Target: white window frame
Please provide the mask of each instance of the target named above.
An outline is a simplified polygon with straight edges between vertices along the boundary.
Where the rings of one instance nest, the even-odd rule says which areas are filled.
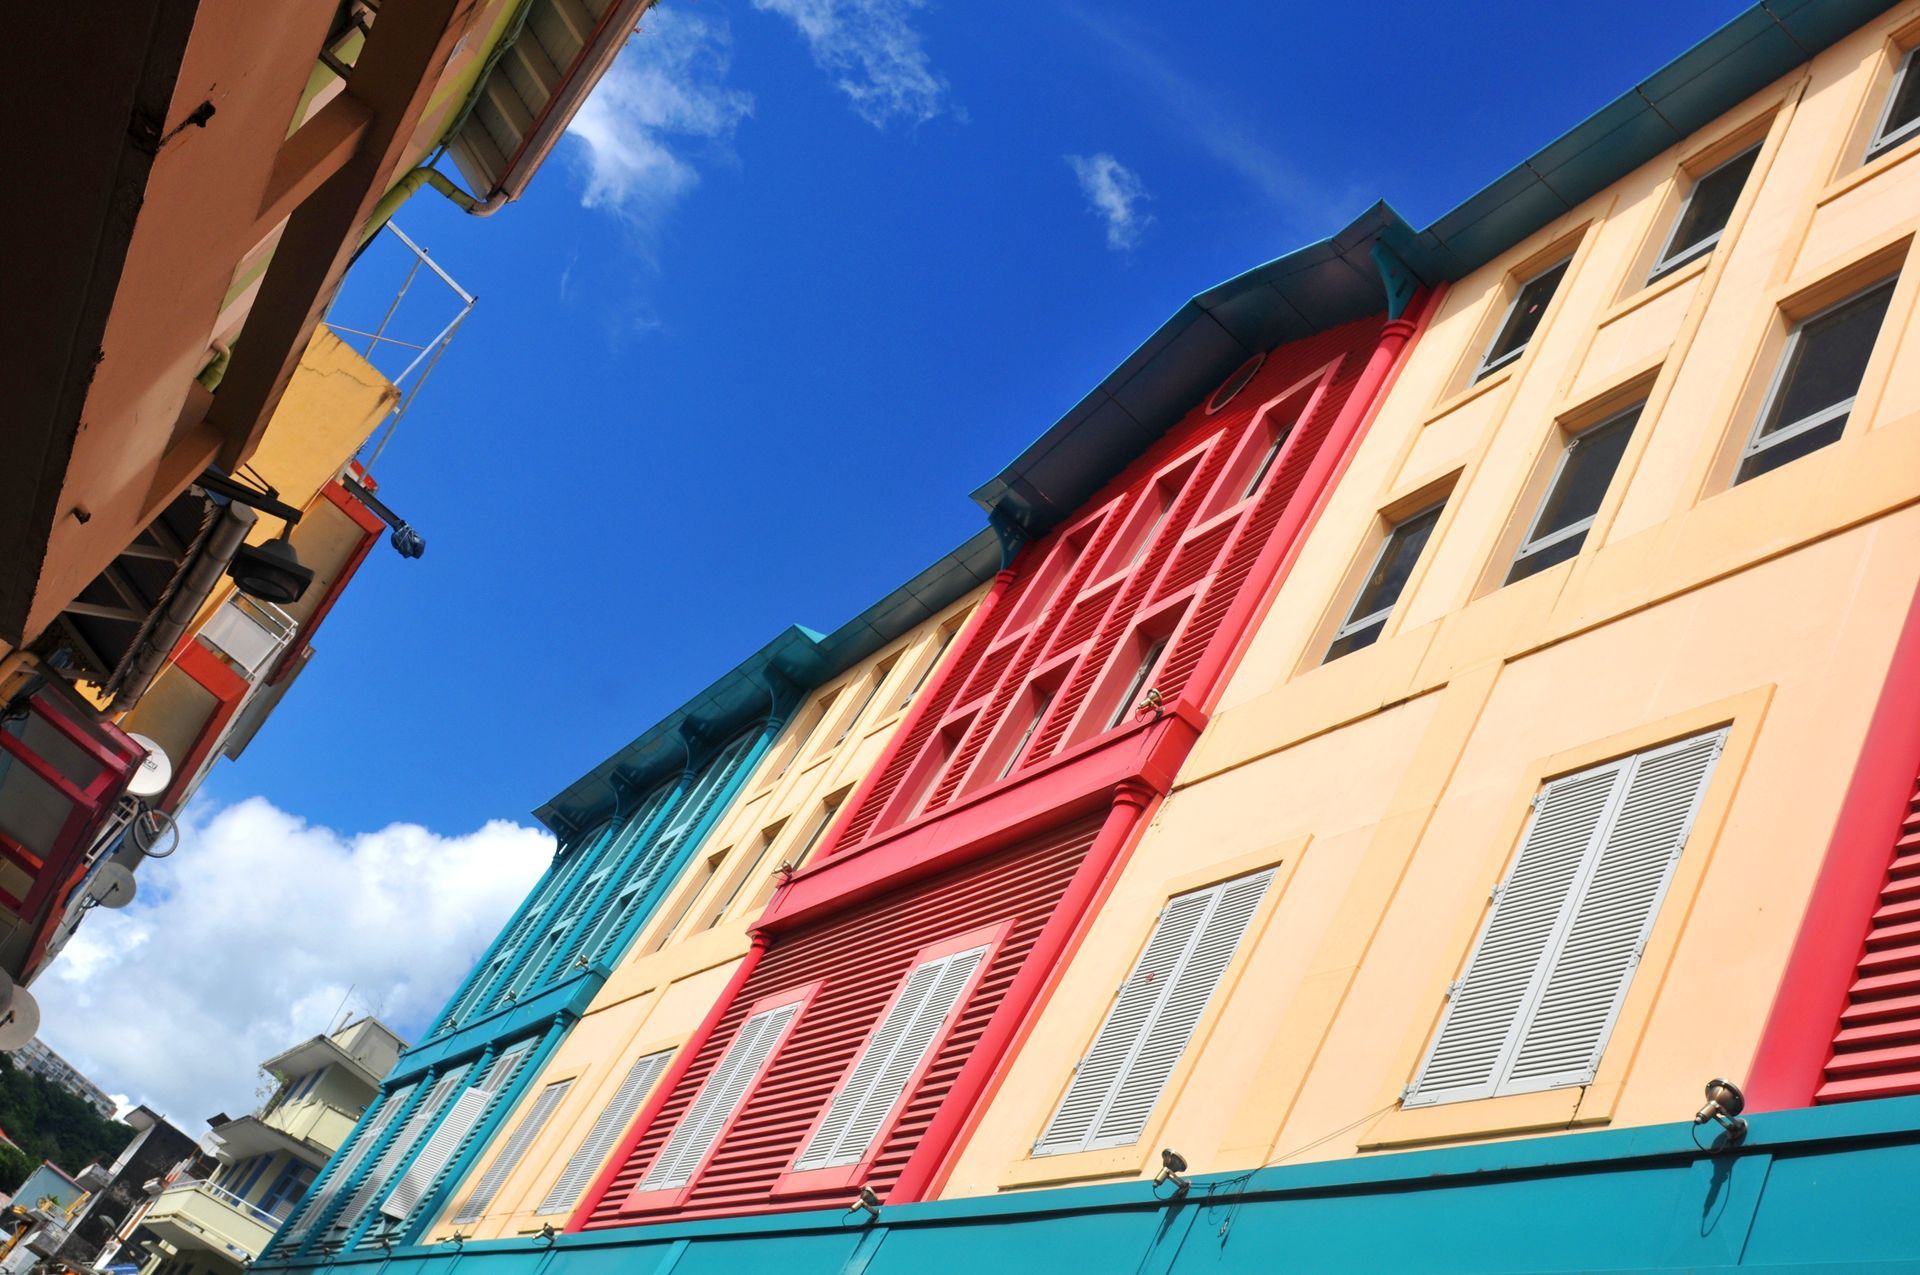
[[[1584,1085],[1593,1081],[1632,983],[1635,969],[1663,907],[1676,868],[1694,831],[1699,811],[1727,742],[1728,727],[1691,735],[1555,778],[1542,786],[1536,795],[1516,855],[1491,898],[1460,979],[1448,988],[1448,1005],[1401,1100],[1404,1107],[1434,1106]],[[1711,749],[1680,824],[1681,831],[1651,892],[1647,912],[1592,1045],[1589,1065],[1580,1070],[1515,1079],[1510,1075],[1526,1046],[1554,970],[1562,955],[1612,834],[1617,826],[1636,772],[1650,762],[1701,745]],[[1483,1083],[1423,1091],[1423,1083],[1447,1036],[1460,1002],[1458,994],[1471,978],[1515,873],[1522,865],[1542,806],[1556,788],[1582,784],[1612,772],[1612,783],[1555,915]]]
[[[1520,358],[1533,342],[1533,337],[1496,358],[1493,352],[1512,319],[1518,305],[1533,284],[1548,274],[1566,267],[1570,273],[1571,254],[1553,261],[1518,284],[1488,342],[1471,381],[1476,384],[1494,372]],[[1558,295],[1558,288],[1566,282],[1564,276],[1548,300],[1549,306]]]
[[[1638,416],[1647,404],[1642,400],[1578,431],[1567,439],[1556,461],[1552,477],[1544,489],[1525,536],[1508,565],[1507,576],[1523,561],[1576,535],[1583,535],[1590,530],[1597,518],[1597,512],[1555,531],[1543,535],[1539,534],[1540,521],[1560,482],[1575,448],[1585,439],[1631,416]]]
[[[1897,284],[1899,275],[1894,274],[1861,288],[1795,321],[1777,360],[1769,388],[1734,466],[1735,486],[1744,480],[1740,476],[1748,461],[1785,442],[1851,413],[1858,397],[1858,391],[1801,419],[1783,425],[1767,434],[1761,432],[1786,384],[1787,369],[1793,365],[1795,352],[1806,328],[1811,324],[1882,289],[1892,290]]]
[[[1906,50],[1884,100],[1864,158],[1870,160],[1920,134],[1920,115],[1900,126],[1889,134],[1887,128],[1894,104],[1898,99],[1908,76],[1916,73],[1916,66],[1920,64],[1920,44]]]
[[[1227,949],[1205,997],[1200,1003],[1173,1056],[1176,1060],[1190,1047],[1193,1036],[1259,914],[1277,873],[1272,867],[1176,895],[1160,911],[1146,943],[1114,995],[1083,1056],[1074,1064],[1074,1080],[1080,1080],[1084,1064],[1093,1056],[1123,1005],[1127,991],[1142,978],[1141,965],[1147,960],[1170,912],[1189,900],[1201,900],[1191,931],[1157,983],[1158,989],[1140,1017],[1131,1042],[1087,1119],[1085,1133],[1076,1141],[1049,1142],[1050,1135],[1076,1095],[1071,1080],[1030,1151],[1035,1158],[1136,1145],[1145,1134],[1153,1110],[1162,1102],[1173,1071],[1170,1066],[1137,1130],[1104,1136],[1099,1133],[1169,1011],[1169,999],[1194,963],[1196,953],[1229,894],[1241,887],[1254,887],[1245,918]]]
[[[1385,606],[1363,616],[1353,614],[1360,604],[1367,590],[1367,585],[1384,560],[1397,535],[1404,526],[1433,513],[1437,519],[1446,502],[1443,497],[1393,522],[1359,579],[1358,586],[1346,619],[1335,631],[1327,644],[1328,653],[1345,638],[1378,622],[1383,625],[1397,607],[1405,592],[1404,588]],[[1422,545],[1421,556],[1426,552],[1427,545]],[[1431,545],[1432,531],[1427,542]]]
[[[1676,245],[1674,241],[1698,191],[1704,182],[1731,165],[1757,153],[1763,143],[1756,141],[1725,160],[1692,177],[1688,192],[1670,225],[1666,241],[1646,280],[1649,285],[1688,263],[1710,253],[1724,235],[1726,223],[1704,238],[1690,245]]]
[[[942,1039],[989,959],[993,943],[983,942],[916,964],[902,982],[900,995],[888,1006],[790,1168],[794,1173],[861,1165],[885,1132],[911,1084]],[[935,1019],[925,1017],[943,988],[952,990],[951,998]],[[914,980],[924,974],[923,985],[910,1004]],[[888,1039],[886,1027],[897,1020],[899,1027]],[[864,1125],[864,1140],[856,1133]]]

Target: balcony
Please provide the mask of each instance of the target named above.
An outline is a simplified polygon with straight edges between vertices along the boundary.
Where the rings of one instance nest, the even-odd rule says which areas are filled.
[[[257,1154],[286,1151],[317,1168],[343,1143],[358,1119],[354,1114],[312,1098],[279,1105],[257,1115],[244,1116],[214,1127],[208,1136],[220,1145],[223,1156],[231,1163]]]
[[[275,605],[249,597],[236,591],[206,621],[199,632],[200,639],[233,661],[249,682],[256,681],[289,642],[297,626],[288,614]]]
[[[295,1203],[291,1199],[276,1213],[265,1212],[221,1187],[205,1181],[187,1179],[164,1190],[143,1219],[144,1225],[180,1252],[198,1250],[218,1253],[237,1265],[249,1261],[263,1250]]]

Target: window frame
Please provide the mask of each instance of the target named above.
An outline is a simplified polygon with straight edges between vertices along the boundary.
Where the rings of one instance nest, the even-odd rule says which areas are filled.
[[[673,1127],[667,1129],[653,1158],[621,1206],[621,1213],[657,1212],[681,1207],[697,1188],[705,1172],[744,1113],[751,1107],[753,1098],[793,1038],[815,997],[824,985],[823,979],[782,991],[770,993],[751,1003],[732,1037],[716,1056],[713,1070],[708,1073]],[[790,1006],[796,1006],[793,1014],[715,1134],[711,1142],[691,1168],[684,1184],[647,1189],[646,1183],[658,1161],[669,1146],[680,1122],[690,1117],[699,1098],[752,1019]]]
[[[994,924],[980,927],[925,946],[908,961],[888,999],[853,1052],[822,1103],[821,1107],[770,1190],[774,1198],[858,1185],[883,1149],[905,1106],[944,1045],[971,998],[987,974],[1014,925],[1013,917]],[[978,948],[986,949],[878,1126],[861,1156],[854,1163],[801,1170],[793,1167],[828,1119],[835,1101],[872,1045],[881,1027],[900,1001],[914,973],[925,965]]]
[[[1440,518],[1444,513],[1452,492],[1450,483],[1447,488],[1433,495],[1432,499],[1419,501],[1412,510],[1398,517],[1382,514],[1389,522],[1385,533],[1359,573],[1349,581],[1350,598],[1342,618],[1322,645],[1318,665],[1324,666],[1376,645],[1386,637],[1386,626],[1413,584],[1417,572],[1435,538]],[[1361,616],[1355,614],[1367,591],[1368,583],[1380,568],[1401,529],[1429,515],[1433,516],[1433,525],[1414,560],[1406,582],[1388,605]],[[1342,640],[1377,623],[1380,632],[1370,642],[1335,655],[1333,650]]]
[[[1560,430],[1564,438],[1547,483],[1542,489],[1525,531],[1515,549],[1508,557],[1497,587],[1505,587],[1532,576],[1515,578],[1512,573],[1529,557],[1577,535],[1584,537],[1598,521],[1599,511],[1542,537],[1539,532],[1540,522],[1561,482],[1574,451],[1581,441],[1626,421],[1628,447],[1649,402],[1643,397],[1575,430]],[[1625,458],[1623,453],[1602,495],[1602,507]],[[1584,539],[1581,548],[1576,550],[1575,557],[1585,548]],[[1540,569],[1548,570],[1556,563]]]
[[[1642,285],[1651,286],[1692,262],[1710,255],[1723,238],[1751,178],[1766,138],[1761,137],[1722,160],[1690,176],[1688,192],[1670,222],[1667,235]],[[1751,156],[1753,162],[1725,222],[1710,235],[1692,244],[1676,248],[1674,241],[1703,183],[1725,169]]]
[[[1553,260],[1543,267],[1532,272],[1516,285],[1469,379],[1469,385],[1477,385],[1495,373],[1517,362],[1533,344],[1545,319],[1544,310],[1557,299],[1571,269],[1575,253],[1569,251],[1564,254],[1555,254]],[[1545,302],[1541,321],[1526,341],[1496,357],[1494,351],[1506,332],[1529,288],[1556,270],[1563,273]]]
[[[1776,356],[1767,389],[1739,450],[1733,456],[1729,486],[1737,487],[1788,466],[1806,456],[1792,458],[1771,469],[1745,477],[1741,473],[1750,461],[1771,449],[1840,418],[1850,418],[1866,381],[1866,375],[1885,328],[1887,313],[1883,315],[1863,367],[1861,381],[1846,398],[1763,435],[1762,431],[1787,384],[1787,372],[1807,327],[1883,289],[1889,293],[1888,315],[1902,272],[1897,264],[1894,269],[1830,302],[1790,321],[1789,328]],[[1845,435],[1844,425],[1840,436],[1814,450],[1819,451],[1840,441]]]
[[[1909,76],[1920,72],[1920,42],[1902,51],[1900,65],[1896,69],[1882,102],[1863,157],[1863,162],[1872,161],[1920,135],[1920,113],[1888,134],[1887,127],[1894,106]]]

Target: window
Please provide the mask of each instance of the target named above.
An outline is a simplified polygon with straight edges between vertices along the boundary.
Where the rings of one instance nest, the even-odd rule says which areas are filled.
[[[385,1097],[371,1118],[366,1120],[349,1147],[333,1161],[331,1171],[322,1188],[306,1202],[299,1215],[299,1225],[285,1232],[289,1240],[297,1240],[322,1219],[346,1183],[353,1178],[372,1149],[377,1146],[415,1089],[410,1085],[394,1091]]]
[[[1757,143],[1739,154],[1694,178],[1686,200],[1648,279],[1651,283],[1712,250],[1721,237],[1761,149]]]
[[[1117,993],[1086,1055],[1077,1064],[1066,1093],[1032,1151],[1037,1156],[1130,1145],[1139,1140],[1170,1076],[1241,941],[1274,875],[1270,869],[1172,898],[1163,909],[1141,955]]]
[[[893,1004],[889,1007],[794,1164],[795,1172],[860,1164],[909,1083],[919,1071],[985,959],[990,947],[981,944],[919,964],[908,976]]]
[[[1126,721],[1134,710],[1169,642],[1169,638],[1163,637],[1156,640],[1148,647],[1115,707],[1106,729],[1113,729]]]
[[[902,705],[911,702],[926,684],[937,667],[958,631],[958,623],[943,630],[939,635],[932,654],[901,701]]]
[[[689,1106],[639,1185],[639,1192],[684,1188],[704,1162],[792,1026],[803,1005],[802,997],[750,1014]]]
[[[228,1187],[232,1194],[244,1198],[250,1193],[273,1158],[270,1154],[255,1155],[240,1164],[233,1175],[238,1180]]]
[[[665,947],[707,887],[718,873],[731,850],[722,850],[705,858],[683,884],[680,904],[666,924],[661,927],[648,950],[655,953]],[[623,913],[629,905],[623,902],[608,914],[614,916]]]
[[[1637,404],[1566,440],[1544,499],[1504,581],[1510,584],[1575,556],[1581,548],[1645,404]]]
[[[1478,381],[1515,360],[1523,353],[1538,327],[1546,309],[1572,260],[1567,258],[1534,276],[1521,285],[1472,380]]]
[[[1240,495],[1241,501],[1251,498],[1259,489],[1280,453],[1291,431],[1291,427],[1277,431]]]
[[[456,1225],[471,1223],[484,1215],[499,1191],[549,1121],[573,1082],[566,1079],[545,1086],[513,1133],[509,1136],[500,1153],[460,1206],[451,1220]]]
[[[497,1097],[508,1090],[520,1067],[532,1053],[532,1042],[523,1042],[507,1049],[496,1057],[478,1082],[460,1093],[422,1143],[418,1154],[409,1162],[380,1208],[381,1214],[403,1224],[424,1203],[445,1169],[466,1144],[469,1134],[483,1121]]]
[[[643,1056],[633,1063],[612,1099],[599,1115],[551,1190],[536,1210],[536,1215],[548,1215],[570,1211],[608,1155],[616,1139],[626,1130],[644,1098],[667,1067],[674,1051],[667,1050]]]
[[[1267,355],[1263,352],[1246,360],[1218,387],[1207,403],[1206,411],[1210,415],[1222,410],[1245,386],[1261,368]]]
[[[1391,529],[1341,626],[1337,629],[1324,661],[1329,662],[1377,642],[1438,520],[1443,502],[1429,507],[1398,522]]]
[[[418,1141],[453,1097],[468,1068],[460,1065],[439,1078],[408,1114],[385,1148],[375,1160],[330,1228],[330,1234],[345,1235],[356,1229],[375,1199],[387,1185],[399,1166],[408,1158]],[[395,1110],[404,1105],[406,1093],[396,1095]]]
[[[757,838],[757,847],[751,857],[735,873],[725,893],[704,915],[699,928],[704,930],[713,928],[721,921],[749,882],[755,878],[784,824],[777,824],[773,827],[762,831]]]
[[[1801,321],[1790,331],[1781,364],[1756,428],[1741,455],[1734,482],[1744,482],[1835,442],[1842,434],[1891,297],[1896,279],[1888,278]]]
[[[1404,1099],[1409,1107],[1590,1083],[1726,735],[1723,728],[1552,780],[1540,790],[1512,868],[1501,885],[1461,978],[1450,991],[1446,1011],[1432,1045]]]
[[[847,738],[873,701],[891,673],[895,663],[895,659],[889,659],[876,668],[869,681],[868,690],[851,713],[847,715],[829,747],[837,746]]]
[[[256,1207],[280,1220],[287,1216],[313,1180],[314,1172],[312,1167],[296,1160],[290,1160],[258,1203]],[[246,1187],[235,1193],[244,1197],[253,1183],[249,1182]]]
[[[846,792],[830,795],[823,803],[819,814],[810,832],[806,841],[793,861],[796,868],[803,865],[830,826],[834,817],[845,798]]]
[[[1031,741],[1055,696],[1053,689],[1040,692],[1027,725],[1007,757],[996,779],[1004,779],[1014,770],[1024,756]]]
[[[1920,50],[1908,50],[1897,73],[1883,113],[1867,152],[1867,158],[1871,158],[1920,133],[1920,69],[1916,69],[1916,57],[1920,55]]]

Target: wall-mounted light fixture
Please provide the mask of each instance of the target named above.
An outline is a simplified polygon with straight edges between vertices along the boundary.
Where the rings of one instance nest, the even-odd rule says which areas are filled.
[[[1730,1081],[1716,1078],[1710,1081],[1705,1088],[1706,1104],[1692,1117],[1695,1126],[1714,1121],[1724,1129],[1729,1140],[1736,1143],[1744,1139],[1749,1125],[1740,1115],[1744,1108],[1744,1093]]]
[[[847,1213],[864,1212],[868,1215],[867,1223],[878,1221],[880,1217],[879,1201],[876,1193],[869,1187],[864,1185],[859,1187],[855,1200],[848,1206]]]
[[[1171,1149],[1163,1149],[1161,1153],[1161,1169],[1152,1181],[1156,1188],[1167,1181],[1172,1181],[1175,1185],[1174,1197],[1184,1195],[1190,1188],[1191,1182],[1183,1175],[1188,1168],[1188,1164],[1185,1158]]]

